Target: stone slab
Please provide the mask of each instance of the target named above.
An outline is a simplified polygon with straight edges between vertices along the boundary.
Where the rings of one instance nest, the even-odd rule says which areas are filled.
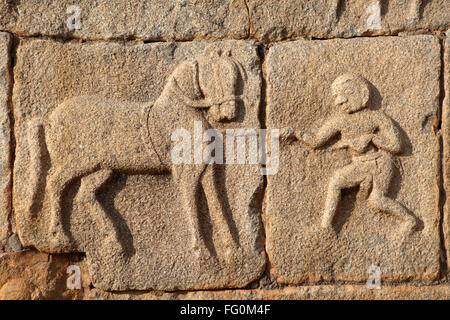
[[[121,0],[109,1],[94,1],[85,0],[73,2],[69,0],[19,1],[0,0],[0,30],[7,30],[18,35],[39,35],[96,39],[121,39],[136,38],[146,40],[157,40],[166,39],[189,40],[195,38],[241,38],[248,34],[248,15],[244,0],[210,1],[173,0],[169,1],[146,1],[142,0],[132,1]]]
[[[386,1],[374,0],[320,0],[316,1],[298,0],[277,1],[259,0],[248,0],[251,24],[250,34],[263,41],[274,41],[296,37],[308,36],[318,38],[348,37],[383,34],[389,35],[404,31],[425,30],[446,30],[450,25],[450,3],[445,0],[433,0],[429,1],[415,0],[411,1],[395,0]]]
[[[379,279],[388,281],[415,280],[432,281],[439,277],[440,236],[439,229],[438,186],[439,158],[438,139],[435,127],[439,105],[440,85],[440,42],[434,36],[407,36],[315,41],[295,41],[271,47],[264,65],[267,78],[267,109],[268,129],[281,128],[283,140],[280,146],[280,168],[278,174],[268,177],[265,214],[267,240],[266,245],[274,276],[281,282],[294,283],[344,280],[349,281],[364,281],[379,268]],[[341,106],[348,109],[350,114],[344,112]],[[364,104],[367,108],[358,110]]]
[[[86,252],[89,269],[95,287],[108,290],[132,290],[159,289],[163,290],[242,287],[260,276],[265,266],[265,255],[261,241],[260,216],[258,205],[263,181],[258,165],[217,165],[215,173],[220,179],[217,185],[212,184],[209,166],[200,180],[202,188],[196,189],[198,165],[185,165],[186,172],[167,165],[168,151],[162,140],[170,138],[175,129],[191,129],[195,118],[211,125],[221,132],[233,128],[259,128],[258,114],[261,85],[259,63],[255,43],[231,40],[222,42],[156,43],[61,42],[49,40],[22,40],[18,46],[13,97],[17,151],[15,164],[14,205],[18,233],[23,244],[48,252]],[[230,99],[227,89],[240,96],[236,103],[235,121],[215,122],[213,115],[228,109],[200,110],[191,105]],[[194,202],[199,209],[192,221]],[[205,97],[194,100],[194,93]],[[218,201],[224,205],[223,210],[218,208]],[[195,251],[194,240],[199,239]],[[188,197],[194,189],[193,198]]]

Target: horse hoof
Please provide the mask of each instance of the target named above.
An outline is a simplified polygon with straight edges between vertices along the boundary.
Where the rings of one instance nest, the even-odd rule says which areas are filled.
[[[208,260],[212,257],[210,252],[205,246],[204,248],[200,247],[195,247],[193,248],[194,254],[197,260],[202,261],[202,260],[204,261]]]
[[[405,234],[410,235],[416,230],[417,224],[416,220],[414,219],[408,219],[404,224],[403,228],[402,228]]]
[[[322,224],[320,229],[318,232],[323,235],[327,236],[331,236],[333,237],[338,236],[337,232],[336,231],[331,224],[325,223],[327,224]]]
[[[110,252],[112,256],[119,258],[119,260],[124,260],[126,257],[126,253],[124,249],[118,240],[114,237],[108,237],[103,240],[103,247]]]
[[[68,236],[60,232],[53,232],[55,231],[51,232],[50,249],[54,251],[59,251],[68,250],[71,246],[71,242]]]

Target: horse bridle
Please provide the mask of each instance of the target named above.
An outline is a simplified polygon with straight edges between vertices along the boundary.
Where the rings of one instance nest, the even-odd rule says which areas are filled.
[[[228,95],[222,95],[221,97],[212,99],[211,98],[195,100],[188,97],[183,93],[175,78],[171,77],[170,81],[172,82],[171,86],[176,96],[181,100],[187,105],[196,108],[208,108],[214,105],[218,105],[222,104],[226,102],[235,101],[242,98],[241,96],[236,94]],[[193,82],[195,86],[195,90],[198,96],[202,96],[202,91],[199,84],[199,79],[198,62],[194,60],[193,65],[194,69],[193,76]],[[216,72],[216,77],[218,76]]]

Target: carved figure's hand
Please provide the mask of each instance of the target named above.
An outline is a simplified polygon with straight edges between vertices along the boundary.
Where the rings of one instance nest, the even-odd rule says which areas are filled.
[[[352,148],[356,150],[358,152],[363,153],[365,149],[372,140],[374,136],[373,134],[365,134],[363,135],[357,139],[356,138],[353,144],[352,143]]]
[[[358,197],[359,197],[364,200],[366,200],[370,195],[370,194],[372,187],[372,180],[370,179],[366,179],[361,182],[359,189]]]
[[[285,127],[280,130],[280,140],[285,142],[290,140],[294,140],[295,138],[295,131],[293,128],[289,127]]]

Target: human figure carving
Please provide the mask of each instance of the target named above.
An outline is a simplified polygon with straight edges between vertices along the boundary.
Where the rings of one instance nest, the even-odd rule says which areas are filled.
[[[43,151],[46,143],[52,166],[47,181],[48,190],[50,194],[51,216],[49,227],[53,248],[60,251],[71,246],[70,240],[62,225],[62,199],[65,189],[74,179],[81,178],[80,193],[84,202],[90,204],[93,217],[99,227],[104,233],[105,241],[121,250],[119,235],[108,213],[96,199],[96,193],[112,176],[114,172],[137,174],[158,174],[170,171],[182,197],[182,203],[186,212],[193,239],[193,248],[200,258],[208,258],[210,253],[202,237],[198,214],[197,197],[206,167],[206,163],[196,164],[173,164],[170,157],[170,152],[172,144],[171,135],[176,129],[193,127],[194,121],[201,121],[205,130],[213,126],[206,120],[203,110],[207,111],[215,121],[232,121],[236,119],[238,103],[240,99],[237,89],[239,81],[247,81],[242,65],[232,57],[230,52],[223,53],[214,49],[208,53],[194,60],[181,63],[170,76],[159,98],[152,104],[140,104],[115,101],[95,96],[83,96],[67,100],[57,107],[47,119],[33,119],[28,126],[28,139],[30,150],[32,195],[28,207],[32,215],[37,193],[42,182]],[[214,214],[219,222],[217,228],[227,247],[227,254],[239,246],[232,234],[230,223],[223,213],[227,204],[219,197],[214,181],[207,181],[209,188],[203,188],[206,195],[210,214]],[[213,172],[215,165],[211,164]]]
[[[394,160],[393,155],[398,154],[403,150],[399,132],[392,120],[380,111],[368,109],[368,104],[371,97],[371,93],[368,81],[360,75],[344,74],[336,79],[332,85],[332,92],[335,106],[340,107],[342,112],[326,121],[318,130],[315,135],[309,136],[297,130],[290,128],[282,129],[282,138],[287,139],[294,137],[308,146],[315,149],[323,146],[340,133],[340,140],[334,145],[332,149],[349,149],[352,155],[352,163],[336,171],[330,180],[321,224],[322,228],[331,228],[341,195],[341,190],[359,186],[362,193],[372,207],[378,210],[390,213],[403,221],[405,229],[409,232],[416,228],[417,221],[415,217],[398,202],[388,197],[387,193],[394,173]]]

